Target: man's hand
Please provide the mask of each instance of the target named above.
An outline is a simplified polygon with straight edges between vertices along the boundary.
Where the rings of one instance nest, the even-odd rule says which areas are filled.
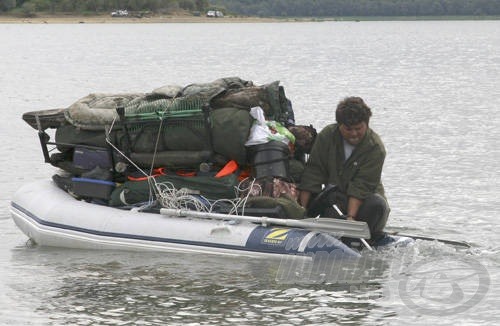
[[[363,201],[357,198],[353,197],[349,197],[348,199],[347,216],[352,218],[352,220],[355,220],[358,212],[359,208],[363,202]]]
[[[307,208],[311,195],[311,193],[310,192],[305,190],[301,190],[299,196],[299,203],[302,207]]]

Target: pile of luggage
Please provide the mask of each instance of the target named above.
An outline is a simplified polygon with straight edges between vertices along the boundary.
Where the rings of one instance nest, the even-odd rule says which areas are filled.
[[[187,189],[207,200],[231,199],[246,196],[245,213],[250,214],[253,208],[257,214],[263,213],[258,209],[283,208],[277,216],[301,218],[301,208],[296,202],[296,184],[300,179],[306,155],[312,146],[316,133],[312,126],[295,125],[292,105],[278,81],[259,86],[236,77],[218,79],[210,83],[191,84],[184,87],[173,85],[164,86],[148,93],[110,94],[89,94],[67,108],[24,113],[23,119],[38,131],[45,160],[65,172],[55,175],[53,179],[62,188],[78,198],[113,206],[126,206],[142,204],[159,194],[151,191],[152,180],[157,184],[168,183],[179,189]],[[54,142],[45,131],[49,128],[55,129]],[[50,152],[48,146],[54,147]]]

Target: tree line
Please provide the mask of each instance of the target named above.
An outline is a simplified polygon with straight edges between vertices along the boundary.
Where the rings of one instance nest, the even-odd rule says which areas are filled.
[[[226,14],[250,16],[273,17],[331,17],[354,16],[457,16],[500,15],[500,0],[0,0],[0,12],[8,12],[35,13],[39,12],[60,13],[105,13],[117,9],[126,9],[130,11],[158,13],[168,13],[180,9],[199,13],[211,9],[221,10]]]
[[[0,11],[5,12],[36,13],[40,12],[53,13],[74,13],[78,14],[85,13],[108,13],[113,10],[124,9],[137,12],[168,13],[181,9],[193,12],[206,10],[209,6],[208,0],[0,0]]]
[[[240,15],[286,17],[330,17],[353,16],[441,16],[500,15],[500,0],[215,0],[214,4],[223,7],[228,11]]]

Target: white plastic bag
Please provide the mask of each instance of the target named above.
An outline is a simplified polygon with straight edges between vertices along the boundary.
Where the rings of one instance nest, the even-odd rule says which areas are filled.
[[[251,146],[265,143],[269,142],[269,137],[272,136],[271,131],[267,125],[266,122],[263,109],[260,107],[254,107],[250,109],[250,114],[255,120],[251,128],[249,137],[244,146]]]

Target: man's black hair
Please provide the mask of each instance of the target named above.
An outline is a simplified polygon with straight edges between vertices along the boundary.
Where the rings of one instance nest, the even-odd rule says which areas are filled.
[[[337,107],[336,112],[336,119],[337,123],[342,124],[349,126],[355,125],[364,122],[369,123],[369,120],[372,114],[370,109],[363,100],[362,98],[358,97],[347,97],[340,102]]]

